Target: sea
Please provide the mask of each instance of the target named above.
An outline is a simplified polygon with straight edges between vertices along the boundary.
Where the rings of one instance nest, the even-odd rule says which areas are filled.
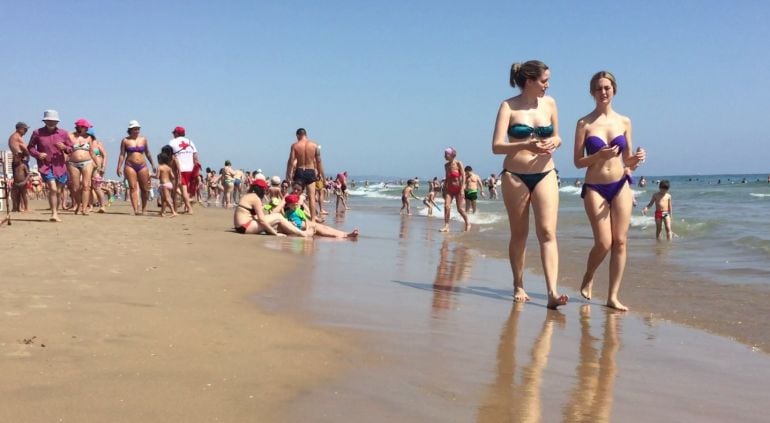
[[[760,285],[770,288],[770,185],[767,174],[647,176],[647,187],[632,186],[636,201],[629,230],[629,260],[649,258],[654,255],[665,255],[666,262],[674,265],[691,276],[702,277],[723,285]],[[560,204],[557,236],[563,258],[566,251],[571,253],[591,243],[592,235],[580,195],[581,188],[574,185],[575,178],[563,178],[560,182]],[[477,204],[478,212],[469,216],[477,235],[473,237],[472,246],[488,256],[507,258],[507,245],[509,238],[509,227],[503,202],[499,194],[497,200],[480,199]],[[397,183],[369,182],[367,186],[360,182],[348,192],[355,208],[377,213],[398,214],[401,206],[401,192],[404,186]],[[658,180],[669,179],[673,210],[672,229],[675,235],[671,243],[665,242],[665,229],[659,242],[655,242],[655,224],[652,211],[646,217],[640,212],[658,189]],[[412,200],[414,218],[443,219],[443,213],[434,209],[433,217],[427,217],[427,209],[420,201]],[[461,230],[460,217],[453,206],[453,230]],[[536,238],[532,225],[527,248],[536,248]],[[415,193],[422,198],[428,191],[423,185]],[[443,211],[443,201],[437,197],[436,201]],[[586,248],[580,260],[588,258]]]

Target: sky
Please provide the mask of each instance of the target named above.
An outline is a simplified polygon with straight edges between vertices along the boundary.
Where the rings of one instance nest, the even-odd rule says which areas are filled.
[[[154,153],[170,139],[173,127],[183,125],[198,148],[203,165],[219,169],[227,159],[236,167],[284,176],[289,149],[300,126],[320,145],[327,175],[346,170],[353,176],[430,177],[443,174],[443,150],[450,145],[458,149],[458,158],[484,176],[501,171],[503,156],[491,154],[491,137],[500,102],[519,93],[508,85],[511,63],[539,59],[551,68],[550,92],[559,109],[559,133],[565,144],[553,157],[563,177],[584,175],[572,161],[575,122],[594,108],[587,86],[593,73],[607,69],[615,74],[619,88],[612,106],[633,121],[633,143],[647,150],[647,159],[636,175],[770,173],[770,146],[763,131],[770,97],[770,2],[701,0],[625,2],[601,1],[486,2],[424,1],[175,1],[40,0],[7,2],[0,17],[0,52],[4,59],[0,71],[0,122],[10,135],[17,120],[38,128],[44,109],[57,109],[67,130],[81,116],[90,120],[109,151],[108,176],[114,175],[118,149],[129,120],[138,119]]]

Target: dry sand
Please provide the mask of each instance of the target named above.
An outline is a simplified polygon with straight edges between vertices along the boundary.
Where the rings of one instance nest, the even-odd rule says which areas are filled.
[[[311,328],[287,317],[260,312],[248,296],[282,280],[288,269],[296,265],[297,258],[265,248],[264,244],[277,238],[238,235],[228,230],[232,212],[220,209],[196,209],[197,215],[171,218],[129,216],[127,203],[115,203],[105,215],[77,216],[64,212],[62,223],[48,223],[45,203],[36,201],[30,213],[13,215],[12,225],[0,228],[3,249],[0,297],[0,422],[148,422],[275,421],[284,407],[302,391],[323,382],[336,372],[342,355],[351,353],[349,341],[325,329]]]

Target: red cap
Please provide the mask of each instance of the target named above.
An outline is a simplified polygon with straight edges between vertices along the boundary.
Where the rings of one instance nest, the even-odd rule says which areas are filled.
[[[258,186],[262,188],[268,188],[268,182],[262,179],[255,179],[252,183],[253,186]]]
[[[297,204],[299,201],[299,196],[295,194],[289,194],[291,195],[287,195],[284,200],[288,204]]]
[[[186,132],[184,127],[178,126],[174,128],[173,133],[177,135],[184,136],[185,136]]]

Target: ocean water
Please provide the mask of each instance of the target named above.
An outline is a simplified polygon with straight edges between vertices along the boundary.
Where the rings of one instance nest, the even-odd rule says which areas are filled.
[[[720,284],[759,285],[770,288],[770,187],[766,174],[741,175],[647,176],[647,187],[632,187],[638,204],[634,209],[629,230],[629,261],[636,257],[665,256],[666,263],[672,263],[694,278],[702,277]],[[576,259],[584,261],[588,253],[584,246],[591,243],[592,234],[583,206],[579,188],[573,186],[574,178],[565,178],[560,189],[560,203],[558,235],[562,256],[577,249],[585,250],[583,256]],[[509,234],[508,222],[502,200],[478,200],[478,212],[469,219],[480,235],[475,238],[474,247],[491,256],[505,257]],[[672,228],[676,235],[671,244],[655,241],[655,223],[651,213],[644,217],[640,211],[656,191],[659,179],[668,179],[671,183],[673,210]],[[365,187],[360,185],[350,190],[353,206],[380,212],[397,214],[401,206],[401,185],[378,183]],[[427,217],[427,210],[421,202],[412,199],[413,214]],[[442,211],[435,210],[432,219],[443,219],[443,200],[436,199]],[[534,230],[531,225],[529,243],[533,248],[536,244]],[[419,197],[425,196],[426,188],[422,187],[415,193]],[[453,221],[460,221],[459,215],[453,209]],[[455,222],[453,230],[460,230],[461,225]]]

